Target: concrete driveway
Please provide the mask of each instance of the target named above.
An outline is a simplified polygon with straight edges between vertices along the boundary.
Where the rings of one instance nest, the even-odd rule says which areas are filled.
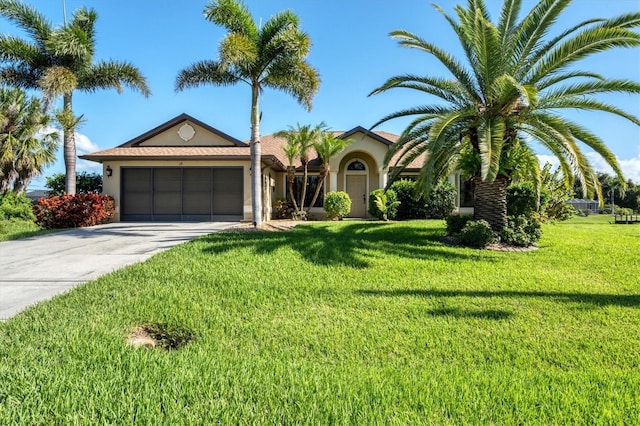
[[[76,286],[128,265],[143,261],[161,251],[203,235],[220,231],[236,224],[228,222],[168,223],[157,223],[115,223],[85,228],[81,228],[13,241],[0,242],[0,321],[6,320],[29,306],[64,292]]]

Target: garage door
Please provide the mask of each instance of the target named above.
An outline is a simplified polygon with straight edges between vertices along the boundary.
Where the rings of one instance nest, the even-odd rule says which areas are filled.
[[[236,221],[242,219],[243,207],[243,168],[218,168],[122,168],[122,184],[121,221]]]

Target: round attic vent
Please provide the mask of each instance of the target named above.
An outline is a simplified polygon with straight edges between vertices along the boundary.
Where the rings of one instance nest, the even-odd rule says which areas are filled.
[[[179,128],[178,132],[177,132],[181,139],[185,141],[190,141],[188,140],[192,139],[196,132],[195,132],[194,128],[190,125],[185,123]]]

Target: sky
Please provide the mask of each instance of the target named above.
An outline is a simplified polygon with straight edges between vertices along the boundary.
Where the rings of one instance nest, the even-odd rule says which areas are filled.
[[[313,45],[307,61],[319,71],[322,80],[311,111],[307,111],[287,94],[268,89],[263,93],[260,106],[262,111],[261,133],[265,135],[297,125],[325,123],[333,130],[349,130],[357,126],[368,128],[385,115],[409,107],[434,103],[437,99],[405,89],[397,89],[373,96],[367,95],[392,76],[406,73],[449,77],[446,69],[430,56],[414,49],[401,48],[389,36],[390,31],[400,29],[408,30],[461,58],[461,52],[455,36],[442,15],[426,0],[245,0],[256,21],[264,21],[279,11],[289,9],[299,16],[302,29],[310,35]],[[208,0],[66,0],[67,17],[82,6],[95,9],[98,15],[96,26],[97,46],[95,60],[127,61],[139,68],[153,93],[149,98],[127,89],[120,95],[114,90],[74,94],[74,113],[84,117],[76,139],[78,155],[121,145],[184,112],[244,142],[250,137],[250,88],[244,84],[228,87],[202,86],[180,92],[175,92],[175,80],[179,71],[198,61],[216,58],[218,45],[225,33],[223,29],[205,20],[202,12]],[[566,116],[583,124],[601,138],[618,158],[627,179],[640,183],[640,127],[620,117],[602,113],[568,111]],[[554,28],[552,34],[587,19],[609,17],[640,10],[640,0],[574,0]],[[610,78],[640,80],[640,48],[603,52],[579,63],[578,68],[600,73]],[[54,25],[63,24],[63,0],[24,0],[34,6]],[[602,95],[604,100],[640,118],[640,95]],[[30,189],[43,189],[46,177],[64,171],[61,149],[57,161],[32,183]],[[382,124],[378,129],[399,134],[409,122],[400,119]],[[583,147],[597,171],[611,172],[598,155]],[[27,37],[11,23],[0,18],[0,32]],[[101,164],[79,160],[78,171],[101,172]],[[449,14],[462,0],[433,0]],[[486,0],[496,21],[502,0]],[[533,147],[543,162],[552,158],[539,146]],[[523,10],[528,10],[537,2],[525,0]]]

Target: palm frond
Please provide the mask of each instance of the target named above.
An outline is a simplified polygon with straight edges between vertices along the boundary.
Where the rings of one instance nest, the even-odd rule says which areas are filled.
[[[265,86],[280,90],[293,96],[297,102],[304,106],[307,110],[311,110],[312,104],[312,100],[319,88],[320,82],[320,76],[316,69],[305,61],[297,59],[293,60],[287,58],[275,62],[271,65],[262,81]]]
[[[589,98],[575,97],[567,97],[553,100],[549,100],[544,103],[545,109],[578,109],[594,111],[601,111],[610,113],[624,118],[640,126],[640,119],[612,105]]]
[[[53,29],[50,23],[37,9],[18,0],[0,0],[0,14],[10,21],[15,23],[19,26],[36,41],[39,45],[43,46],[47,41]]]
[[[243,3],[232,0],[212,0],[205,6],[204,13],[205,19],[211,22],[226,28],[229,32],[242,34],[258,43],[259,33],[254,20],[249,10]]]
[[[205,60],[196,63],[180,71],[176,79],[175,90],[180,91],[185,89],[207,84],[226,86],[234,84],[241,81],[251,84],[251,82],[245,80],[224,65],[217,61]]]
[[[565,73],[555,73],[551,75],[545,77],[539,80],[536,85],[539,91],[547,88],[570,79],[578,78],[583,79],[587,79],[604,80],[603,76],[599,74],[591,72],[579,71],[569,71]]]
[[[479,139],[478,143],[481,162],[481,176],[484,181],[492,181],[497,177],[500,166],[501,155],[505,132],[505,125],[504,120],[500,117],[486,117],[482,124],[479,134]]]
[[[233,65],[239,68],[245,68],[250,69],[255,66],[260,57],[260,53],[256,44],[249,38],[243,34],[237,33],[229,33],[219,42],[219,58],[220,62]]]
[[[123,62],[109,61],[111,62],[100,62],[88,68],[79,74],[78,89],[89,92],[93,92],[99,89],[107,89],[112,88],[121,93],[124,86],[140,92],[146,97],[150,96],[151,92],[148,86],[145,78],[136,67],[129,63]]]
[[[407,31],[399,30],[390,32],[391,37],[398,40],[401,47],[414,48],[431,54],[443,64],[460,83],[465,89],[469,97],[473,97],[477,102],[481,101],[477,88],[471,76],[459,62],[452,56],[443,50],[434,45]]]
[[[440,98],[448,102],[457,104],[464,101],[465,97],[464,90],[456,80],[447,80],[435,77],[426,76],[422,77],[410,74],[406,74],[389,78],[385,83],[371,92],[368,96],[370,96],[384,92],[393,88],[406,88],[415,90],[430,94]]]

